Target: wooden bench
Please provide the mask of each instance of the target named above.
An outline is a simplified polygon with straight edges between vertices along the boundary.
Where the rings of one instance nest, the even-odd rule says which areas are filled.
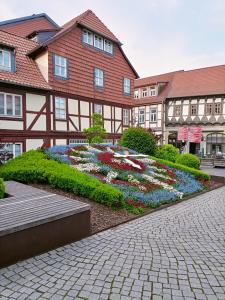
[[[80,239],[90,234],[90,206],[77,200],[71,199],[55,194],[12,181],[5,182],[6,188],[6,193],[10,195],[8,198],[0,199],[0,267],[8,265],[15,262],[41,253]]]

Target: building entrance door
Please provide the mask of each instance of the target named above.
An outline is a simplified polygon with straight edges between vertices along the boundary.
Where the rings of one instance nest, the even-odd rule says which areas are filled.
[[[201,144],[197,143],[190,142],[189,149],[189,153],[198,155],[200,150],[200,145]]]

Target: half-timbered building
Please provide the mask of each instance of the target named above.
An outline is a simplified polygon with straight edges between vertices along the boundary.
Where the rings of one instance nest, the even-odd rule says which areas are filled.
[[[134,100],[135,98],[134,119],[136,124],[146,128],[152,128],[156,133],[162,135],[162,143],[170,143],[180,148],[184,149],[184,151],[205,156],[210,156],[220,152],[225,153],[225,65],[210,67],[187,71],[179,71],[135,80]]]
[[[134,102],[133,117],[135,126],[139,126],[147,129],[151,128],[158,137],[159,135],[159,143],[164,143],[165,129],[165,106],[164,104],[171,86],[172,79],[177,72],[168,73],[154,76],[152,76],[135,80],[134,97]]]
[[[107,138],[113,141],[117,140],[125,128],[129,127],[132,122],[132,114],[134,81],[138,75],[123,51],[121,42],[117,38],[101,21],[92,11],[89,10],[60,27],[45,14],[33,15],[29,17],[6,21],[0,23],[0,141],[7,144],[16,155],[24,151],[45,145],[64,144],[83,141],[82,131],[91,125],[91,115],[95,112],[101,113],[104,121],[104,126],[108,133]]]

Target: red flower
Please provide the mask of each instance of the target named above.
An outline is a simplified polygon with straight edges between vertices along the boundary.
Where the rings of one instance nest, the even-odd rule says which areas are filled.
[[[127,199],[127,203],[132,206],[136,208],[146,208],[147,206],[143,203],[140,201],[136,201],[132,199]]]
[[[139,165],[140,165],[141,169],[138,169],[127,163],[122,161],[118,162],[113,160],[114,158],[114,154],[109,152],[103,152],[97,154],[97,159],[103,163],[108,165],[115,169],[125,170],[130,171],[143,172],[145,167],[144,164],[143,164],[136,160],[131,160],[135,163]]]

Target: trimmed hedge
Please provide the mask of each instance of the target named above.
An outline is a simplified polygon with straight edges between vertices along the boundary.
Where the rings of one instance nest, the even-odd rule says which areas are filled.
[[[39,151],[31,150],[12,160],[0,167],[0,176],[6,180],[13,180],[25,183],[44,183],[63,190],[74,193],[76,195],[85,197],[110,207],[124,207],[125,203],[124,198],[122,193],[109,185],[102,183],[98,180],[71,167],[53,160],[49,159],[47,155]]]
[[[2,178],[0,178],[0,199],[4,197],[5,193],[5,188],[4,183]]]
[[[158,147],[157,151],[155,156],[158,158],[170,161],[175,163],[177,158],[179,157],[180,153],[179,154],[179,149],[170,144],[165,144],[163,145]]]
[[[193,169],[198,169],[199,171],[200,165],[200,159],[196,156],[192,154],[186,153],[187,154],[182,154],[177,157],[176,162],[178,164],[184,165],[188,167],[195,168]]]
[[[197,178],[201,179],[210,180],[211,176],[199,170],[192,168],[179,164],[168,161],[154,157],[150,157],[157,162],[161,163],[170,167],[178,169],[191,174],[195,176]]]

